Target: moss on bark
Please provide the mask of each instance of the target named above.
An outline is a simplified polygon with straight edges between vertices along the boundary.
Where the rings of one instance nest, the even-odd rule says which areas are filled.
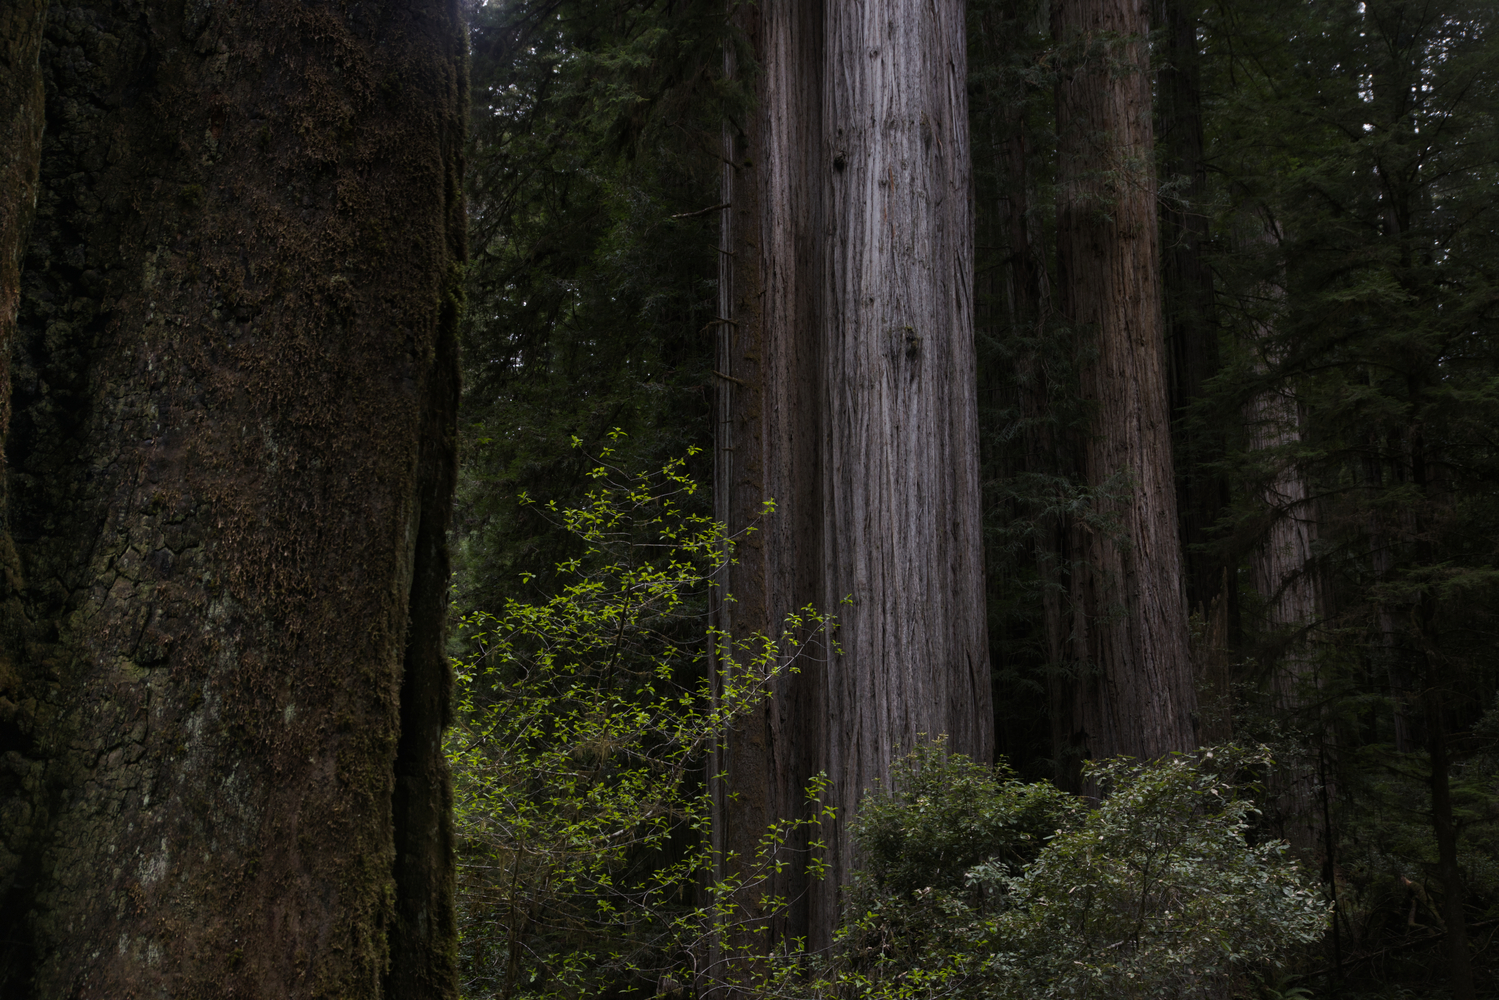
[[[441,643],[456,381],[453,284],[464,254],[459,179],[465,85],[462,22],[452,0],[407,3],[90,1],[53,3],[40,49],[47,115],[36,222],[24,264],[13,368],[8,523],[20,572],[6,574],[4,639],[15,690],[18,774],[2,808],[27,813],[32,876],[6,884],[5,912],[26,912],[34,996],[297,997],[445,996],[454,993],[446,776],[435,748],[448,689]]]

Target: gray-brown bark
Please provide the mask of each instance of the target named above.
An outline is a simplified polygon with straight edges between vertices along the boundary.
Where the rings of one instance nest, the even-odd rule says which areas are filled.
[[[1117,521],[1118,531],[1075,528],[1077,551],[1084,562],[1071,575],[1074,660],[1089,666],[1075,689],[1070,741],[1087,756],[1104,757],[1122,753],[1147,757],[1194,745],[1195,690],[1188,649],[1170,438],[1167,379],[1162,332],[1148,50],[1148,0],[1062,0],[1053,7],[1053,33],[1063,61],[1057,88],[1058,140],[1057,218],[1059,307],[1063,316],[1096,344],[1096,356],[1082,374],[1082,395],[1097,407],[1095,427],[1085,449],[1084,475],[1093,488],[1111,483],[1122,498],[1102,504]]]
[[[438,742],[448,697],[441,628],[448,571],[443,537],[452,483],[457,269],[464,253],[459,174],[466,88],[461,18],[450,0],[371,8],[289,0],[227,4],[55,2],[40,53],[47,111],[38,211],[22,275],[13,371],[7,539],[18,555],[0,596],[8,728],[3,810],[11,840],[0,907],[7,939],[24,941],[26,967],[11,972],[6,996],[439,997],[455,992],[446,776]]]
[[[1259,357],[1255,366],[1268,383],[1245,403],[1242,414],[1246,445],[1265,470],[1257,486],[1265,517],[1263,531],[1247,557],[1248,581],[1258,600],[1256,630],[1272,651],[1266,659],[1273,671],[1268,681],[1275,710],[1288,720],[1307,721],[1307,710],[1316,711],[1316,663],[1306,640],[1321,611],[1313,549],[1317,535],[1316,510],[1296,452],[1302,439],[1300,407],[1292,384],[1275,378],[1273,373],[1282,361],[1283,350],[1277,346],[1276,326],[1283,321],[1285,297],[1282,278],[1264,281],[1258,290],[1262,311],[1252,324],[1248,349]],[[1296,849],[1308,854],[1326,849],[1319,782],[1308,766],[1296,762],[1270,776],[1269,785],[1275,800],[1269,820]],[[1268,214],[1246,218],[1252,244],[1271,251],[1280,237]],[[1326,739],[1326,726],[1318,738]]]
[[[814,948],[827,944],[836,919],[836,886],[850,872],[851,846],[845,828],[862,793],[887,776],[891,756],[921,739],[946,735],[953,749],[987,760],[993,751],[979,528],[972,307],[972,240],[962,4],[950,0],[877,0],[807,4],[773,0],[738,14],[761,67],[758,108],[735,140],[726,277],[730,281],[719,370],[727,376],[719,446],[721,512],[736,531],[770,498],[778,504],[729,574],[726,622],[735,629],[778,628],[781,615],[809,602],[837,615],[840,650],[786,683],[766,709],[727,741],[727,787],[740,797],[727,814],[729,843],[747,843],[763,830],[762,819],[799,811],[803,784],[826,769],[840,820],[828,833],[830,872],[786,922],[783,933],[806,934]]]

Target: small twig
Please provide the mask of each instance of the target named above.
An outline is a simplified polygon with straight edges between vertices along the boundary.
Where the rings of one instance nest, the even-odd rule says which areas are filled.
[[[725,324],[737,327],[739,325],[737,321],[731,319],[721,318],[716,318],[706,323],[699,333],[704,332],[714,325],[721,324]]]
[[[1346,960],[1343,966],[1369,961],[1378,957],[1438,942],[1447,937],[1443,931],[1396,944],[1374,952]],[[1295,983],[1323,976],[1335,971],[1337,967],[1330,966],[1325,968],[1289,977],[1287,983]],[[1485,920],[1467,924],[1467,930],[1473,930],[1499,922],[1495,920]]]
[[[722,204],[712,206],[698,210],[673,215],[669,218],[678,219],[693,217],[703,215],[726,208],[730,207],[730,203],[720,203]]]
[[[713,370],[713,374],[720,378],[739,385],[742,386],[748,387],[749,383],[742,380],[722,373],[716,370]]]

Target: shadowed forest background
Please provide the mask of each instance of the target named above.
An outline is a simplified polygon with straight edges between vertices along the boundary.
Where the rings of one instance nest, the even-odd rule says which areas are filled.
[[[1245,823],[1250,844],[1286,839],[1333,913],[1316,940],[1202,995],[1493,996],[1491,943],[1499,924],[1499,820],[1495,650],[1499,373],[1496,313],[1499,46],[1492,3],[1292,2],[1211,5],[1160,0],[1149,11],[1157,212],[1176,506],[1197,698],[1196,742],[1265,746],[1273,757],[1236,772],[1256,790]],[[683,457],[682,477],[712,483],[718,347],[724,126],[753,114],[752,58],[720,2],[531,2],[481,4],[472,15],[474,111],[468,171],[471,244],[455,547],[457,607],[465,612],[548,598],[568,582],[557,566],[588,551],[532,498],[570,504],[589,491],[603,449],[611,469],[643,470]],[[1121,531],[1114,502],[1140,486],[1126,477],[1090,482],[1083,457],[1100,405],[1079,381],[1097,354],[1096,332],[1068,321],[1057,247],[1058,80],[1082,61],[1114,59],[1107,39],[1081,54],[1057,42],[1047,4],[970,0],[967,7],[984,564],[997,755],[1019,779],[1082,789],[1070,704],[1091,669],[1076,630],[1091,535]],[[478,943],[497,914],[475,894],[465,913],[465,976],[475,996],[523,991]],[[686,514],[713,515],[711,490],[681,496]],[[483,867],[484,850],[460,840],[461,861]],[[1454,971],[1454,924],[1471,983]],[[616,989],[671,992],[671,980]],[[545,943],[524,960],[549,968]],[[726,75],[724,49],[737,53],[737,74]]]

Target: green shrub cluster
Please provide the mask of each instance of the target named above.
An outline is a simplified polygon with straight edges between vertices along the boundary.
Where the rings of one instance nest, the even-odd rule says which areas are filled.
[[[560,591],[543,601],[508,600],[502,610],[460,615],[456,721],[445,743],[454,774],[463,986],[467,997],[595,996],[607,989],[648,990],[733,919],[732,907],[713,904],[755,885],[715,886],[701,880],[713,866],[704,770],[711,749],[733,719],[758,702],[778,675],[795,670],[808,642],[830,628],[831,620],[810,610],[787,618],[781,634],[732,637],[712,627],[706,613],[714,572],[732,556],[734,542],[713,519],[689,511],[696,485],[678,459],[651,473],[630,476],[607,464],[613,452],[606,447],[591,472],[597,485],[579,506],[540,505],[558,528],[577,539],[583,554],[556,567]],[[780,823],[765,835],[763,865],[750,865],[749,876],[778,862],[790,828],[817,820]]]
[[[1250,837],[1253,806],[1240,776],[1271,764],[1264,752],[1225,747],[1143,763],[1121,759],[1088,766],[1087,779],[1108,794],[1091,802],[1043,782],[1023,783],[1003,766],[987,767],[947,752],[940,742],[913,751],[895,766],[890,787],[876,790],[863,802],[853,830],[864,863],[851,888],[838,942],[831,956],[785,955],[759,992],[786,997],[910,998],[962,997],[1007,1000],[1222,997],[1235,982],[1275,971],[1293,948],[1319,940],[1327,925],[1329,907],[1281,841],[1254,842]]]

